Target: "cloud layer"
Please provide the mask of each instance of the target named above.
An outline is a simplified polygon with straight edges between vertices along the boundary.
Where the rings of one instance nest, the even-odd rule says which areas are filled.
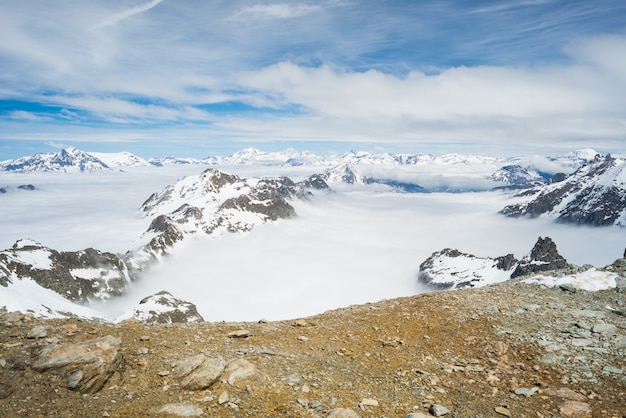
[[[404,145],[408,148],[429,143],[471,143],[490,147],[513,144],[567,148],[589,146],[610,151],[623,147],[626,80],[626,34],[623,28],[626,5],[610,0],[591,3],[580,1],[513,1],[493,6],[492,2],[478,2],[469,7],[450,1],[363,3],[342,1],[262,3],[248,1],[216,2],[137,1],[60,2],[38,0],[0,5],[0,118],[5,139],[47,139],[51,136],[65,140],[137,140],[140,136],[167,142],[174,137],[206,142],[241,141],[334,141]]]

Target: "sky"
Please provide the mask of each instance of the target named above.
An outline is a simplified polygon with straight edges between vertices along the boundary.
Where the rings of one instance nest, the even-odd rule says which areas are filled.
[[[480,0],[364,1],[338,0],[303,1],[99,0],[0,0],[0,160],[73,146],[89,151],[108,152],[129,151],[145,158],[173,155],[184,157],[226,155],[250,145],[270,152],[290,147],[317,152],[358,150],[398,152],[555,153],[588,147],[604,152],[623,152],[626,121],[626,3],[622,0]]]

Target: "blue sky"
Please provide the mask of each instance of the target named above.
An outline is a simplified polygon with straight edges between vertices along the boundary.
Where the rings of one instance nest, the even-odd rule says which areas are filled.
[[[556,153],[589,146],[603,152],[625,152],[626,121],[626,4],[623,0],[379,1],[322,0],[310,1],[93,0],[26,0],[18,2],[0,1],[0,160],[73,145],[88,151],[130,151],[144,157],[169,155],[202,157],[215,154],[228,154],[247,146],[274,151],[290,147],[320,152],[356,149],[397,152]]]

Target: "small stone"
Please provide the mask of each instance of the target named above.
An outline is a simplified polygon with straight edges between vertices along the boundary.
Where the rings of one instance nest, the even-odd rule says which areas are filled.
[[[449,413],[449,410],[445,407],[441,405],[437,404],[434,404],[430,406],[429,411],[432,415],[437,417],[442,416],[443,416]]]
[[[569,283],[564,283],[560,285],[559,284],[559,288],[564,291],[568,293],[576,293],[577,289],[576,288],[573,284]]]
[[[230,397],[228,391],[224,390],[223,393],[222,391],[218,397],[218,404],[222,405],[223,404],[227,403],[230,399]]]
[[[602,324],[597,324],[593,326],[591,331],[594,333],[614,334],[618,331],[616,326],[611,324],[604,323]]]
[[[563,399],[584,402],[587,398],[583,395],[573,390],[568,388],[563,387],[558,389],[553,389],[549,388],[544,391],[545,395],[556,397]]]
[[[170,415],[184,417],[198,417],[203,415],[203,410],[200,408],[194,405],[182,403],[170,403],[172,404],[167,404],[158,409],[153,412],[157,414]]]
[[[360,406],[363,407],[368,406],[377,407],[379,404],[377,400],[376,399],[364,398],[363,398],[360,403]]]
[[[619,374],[619,375],[623,374],[623,369],[614,367],[609,365],[606,365],[602,370],[603,373],[612,374]]]
[[[575,338],[570,341],[570,345],[577,347],[584,347],[595,344],[594,343],[594,341],[588,339],[582,338]]]
[[[590,417],[592,416],[592,410],[588,403],[577,401],[570,400],[563,403],[559,408],[559,412],[565,417],[573,417],[577,418]]]
[[[241,329],[243,330],[239,330],[231,332],[228,335],[229,338],[247,338],[251,336],[252,335],[249,330]]]
[[[531,397],[533,395],[538,391],[538,387],[534,387],[532,388],[518,388],[514,390],[515,394],[527,397]]]
[[[305,342],[309,340],[309,338],[305,336],[299,336],[296,338],[300,341],[301,341]]]
[[[28,340],[29,339],[34,339],[45,338],[47,335],[49,328],[46,326],[36,326],[31,329],[27,335]]]
[[[158,372],[158,376],[163,377],[167,376],[171,373],[169,372],[171,371],[166,370]]]
[[[507,417],[511,417],[511,414],[509,409],[499,406],[495,408],[495,412],[499,414]]]
[[[307,393],[310,392],[310,387],[308,385],[304,384],[301,388],[301,390],[303,393]]]
[[[331,410],[328,415],[327,418],[360,418],[360,416],[354,411],[350,409],[346,408],[336,408],[338,409]]]
[[[79,332],[77,325],[73,324],[66,324],[61,330],[61,334],[64,336],[72,336]]]
[[[141,347],[143,348],[138,349],[137,354],[142,355],[148,354],[149,353],[149,349],[145,347]]]
[[[138,338],[143,342],[150,341],[150,336],[145,335]]]
[[[304,327],[308,325],[306,321],[302,319],[297,319],[299,320],[295,320],[292,325],[298,327]]]
[[[408,414],[403,418],[429,418],[432,416],[423,413],[421,412],[413,412]]]

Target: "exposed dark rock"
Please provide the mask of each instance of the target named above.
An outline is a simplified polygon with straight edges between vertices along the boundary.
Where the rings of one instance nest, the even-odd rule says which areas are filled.
[[[511,276],[513,278],[525,275],[539,273],[549,271],[556,271],[565,269],[570,267],[566,260],[558,253],[556,245],[549,236],[545,238],[539,237],[535,245],[529,254],[522,258]]]
[[[28,185],[22,185],[18,186],[18,189],[32,191],[32,190],[36,190],[36,188],[35,186],[31,184],[26,184]]]
[[[518,261],[514,256],[513,254],[507,254],[506,256],[502,256],[498,257],[495,258],[497,268],[503,270],[507,271],[512,269],[518,262]]]
[[[66,388],[83,393],[94,393],[100,391],[114,372],[116,371],[122,360],[119,350],[121,346],[121,339],[110,336],[95,339],[76,344],[65,344],[48,346],[41,351],[32,368],[39,372],[53,371],[58,373],[66,379]]]

